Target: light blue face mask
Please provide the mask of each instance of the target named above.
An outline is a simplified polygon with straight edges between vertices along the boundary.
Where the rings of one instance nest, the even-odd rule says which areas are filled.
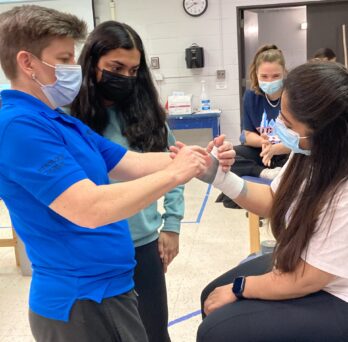
[[[296,132],[286,127],[284,123],[281,119],[277,118],[274,128],[275,129],[275,133],[281,141],[285,147],[291,149],[294,153],[298,153],[303,154],[309,156],[311,153],[311,151],[302,149],[299,146],[300,139],[304,139],[309,137],[302,137]]]
[[[52,84],[45,85],[40,82],[36,79],[35,75],[32,76],[35,81],[41,86],[41,90],[47,98],[51,104],[53,108],[69,105],[74,100],[78,93],[80,89],[82,81],[82,73],[80,65],[71,64],[57,64],[54,66],[47,63],[43,61],[40,61],[44,64],[55,69],[56,82]]]
[[[271,82],[258,81],[260,89],[266,94],[270,95],[275,93],[282,89],[283,87],[283,79],[279,79]]]

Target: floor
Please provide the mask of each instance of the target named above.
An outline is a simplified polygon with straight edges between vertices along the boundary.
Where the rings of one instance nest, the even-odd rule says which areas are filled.
[[[196,331],[201,319],[198,311],[200,306],[199,301],[201,291],[206,284],[241,261],[249,252],[249,245],[248,222],[243,209],[225,209],[221,203],[215,203],[218,191],[199,181],[193,180],[186,187],[185,193],[186,205],[186,211],[181,230],[180,241],[180,252],[170,266],[167,275],[167,283],[169,306],[169,331],[173,342],[195,342]],[[33,341],[27,319],[27,303],[28,291],[31,280],[29,276],[22,276],[20,269],[16,267],[13,248],[0,248],[0,342],[26,342]],[[0,226],[10,226],[6,209],[0,201]],[[261,228],[261,240],[269,239],[270,235],[267,228]],[[0,232],[0,237],[4,238],[12,232],[9,228],[2,228]]]

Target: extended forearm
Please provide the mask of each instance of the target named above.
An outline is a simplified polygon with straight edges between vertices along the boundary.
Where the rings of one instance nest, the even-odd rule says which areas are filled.
[[[217,176],[213,183],[213,185],[243,208],[264,217],[268,217],[273,204],[273,195],[270,186],[249,182],[244,180],[231,172],[225,174],[219,169]]]
[[[124,219],[133,215],[146,207],[174,187],[178,185],[179,181],[174,172],[168,172],[168,170],[163,170],[135,180],[124,183],[118,183],[98,186],[87,179],[77,182],[61,194],[55,201],[51,203],[50,208],[72,222],[83,227],[94,228]]]
[[[123,219],[133,215],[147,206],[173,188],[188,181],[192,178],[201,174],[206,168],[206,162],[204,158],[188,147],[183,147],[178,152],[174,160],[169,163],[167,167],[162,170],[158,171],[132,181],[107,185],[97,185],[87,178],[73,184],[56,198],[50,205],[50,208],[65,218],[78,225],[93,228]],[[129,158],[125,165],[130,168],[136,166],[129,164]],[[123,164],[122,172],[126,171]]]
[[[240,195],[236,198],[234,200],[238,205],[245,209],[265,218],[268,218],[273,204],[273,194],[271,190],[270,186],[266,185],[249,182],[246,181],[243,190]]]
[[[175,176],[165,171],[160,171],[155,173],[127,183],[120,183],[98,187],[96,195],[96,200],[91,208],[95,214],[95,225],[96,227],[130,217],[146,207],[156,200],[178,184]]]
[[[159,152],[137,153],[138,152],[128,151],[121,161],[117,164],[115,168],[110,171],[109,176],[114,179],[118,180],[127,181],[139,178],[145,176],[163,169],[170,164],[172,160],[169,155],[169,153],[163,152],[164,153]]]

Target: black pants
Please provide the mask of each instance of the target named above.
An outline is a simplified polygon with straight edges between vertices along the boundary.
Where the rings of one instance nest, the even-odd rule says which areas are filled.
[[[207,316],[200,325],[197,336],[197,342],[281,342],[329,342],[348,341],[348,303],[323,291],[321,291],[301,298],[281,301],[249,300],[241,300],[224,306]],[[271,257],[270,253],[240,265],[216,279],[204,289],[201,298],[202,304],[215,287],[232,283],[234,278],[241,275],[259,275],[268,272],[271,268]]]
[[[134,248],[135,249],[137,265],[135,269],[134,279],[135,283],[135,288],[139,296],[138,297],[139,312],[147,333],[150,342],[170,342],[170,338],[168,332],[168,315],[167,296],[165,278],[163,270],[163,265],[158,252],[158,239],[148,244]]]
[[[234,147],[234,149],[236,152],[236,156],[235,163],[231,166],[231,171],[241,177],[244,176],[248,176],[259,177],[260,173],[266,168],[262,162],[262,158],[260,156],[261,148],[256,148],[244,145],[239,145]],[[288,155],[277,155],[272,157],[270,168],[281,167],[285,164],[288,158]]]
[[[89,300],[79,300],[75,302],[70,313],[69,322],[66,322],[45,318],[29,310],[29,321],[33,336],[37,342],[148,342],[145,330],[137,309],[137,300],[133,290],[125,294],[105,299],[100,303]]]

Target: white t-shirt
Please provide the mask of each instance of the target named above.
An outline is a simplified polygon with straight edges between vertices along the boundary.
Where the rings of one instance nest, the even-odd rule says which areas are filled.
[[[332,200],[336,205],[328,210],[324,208],[318,220],[318,225],[308,244],[308,249],[303,252],[301,258],[309,264],[319,269],[336,276],[334,280],[325,286],[323,290],[347,302],[348,302],[348,182],[346,182],[338,192],[337,195],[338,201]],[[284,166],[276,178],[272,181],[271,186],[272,191],[276,192],[283,174],[288,164],[289,160]]]

